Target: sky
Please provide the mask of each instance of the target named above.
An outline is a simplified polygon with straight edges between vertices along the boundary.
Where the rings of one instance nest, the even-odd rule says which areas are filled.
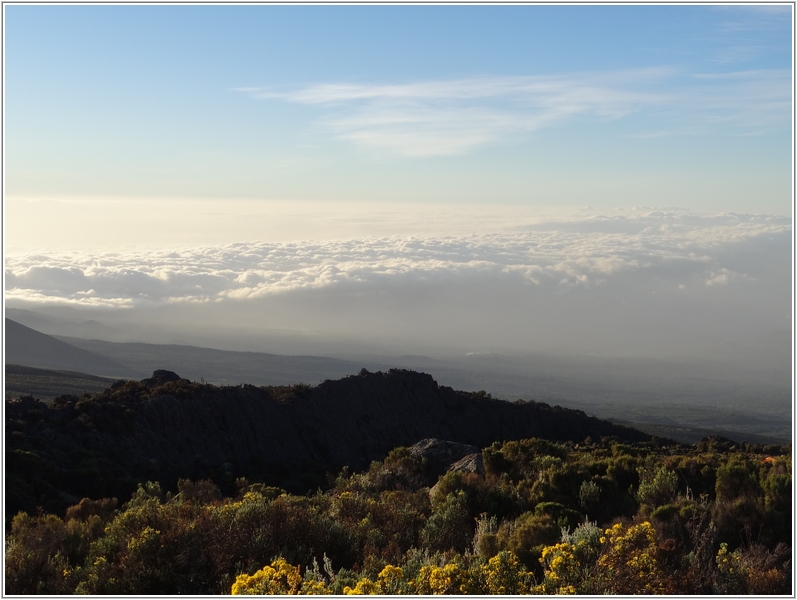
[[[68,305],[109,321],[137,318],[130,335],[197,341],[197,323],[208,331],[247,333],[287,330],[311,340],[378,341],[384,351],[528,350],[621,355],[683,353],[702,340],[750,339],[763,332],[791,329],[792,143],[792,9],[791,5],[493,6],[149,6],[5,5],[4,249],[6,307]]]

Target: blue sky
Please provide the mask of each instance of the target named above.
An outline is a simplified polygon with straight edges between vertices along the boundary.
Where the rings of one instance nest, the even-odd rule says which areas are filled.
[[[682,206],[696,211],[791,213],[791,7],[637,6],[5,6],[6,198],[100,197],[242,199],[582,206]]]
[[[791,329],[792,97],[791,6],[7,6],[5,10],[5,305],[32,309],[51,304],[74,306],[117,331],[115,341],[187,342],[232,348],[286,352],[270,335],[277,330],[295,335],[304,354],[377,343],[385,353],[475,352],[487,349],[640,356],[704,356],[712,345]]]

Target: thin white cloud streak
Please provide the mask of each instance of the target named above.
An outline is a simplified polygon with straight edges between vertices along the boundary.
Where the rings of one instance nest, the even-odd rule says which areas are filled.
[[[319,84],[288,92],[246,88],[239,89],[259,99],[277,99],[303,104],[326,106],[339,111],[348,107],[349,114],[328,116],[323,123],[340,138],[362,146],[387,149],[403,156],[436,156],[461,154],[479,146],[555,124],[577,115],[592,114],[600,118],[619,118],[645,105],[664,102],[665,96],[656,93],[623,90],[621,86],[631,80],[640,82],[659,78],[670,71],[665,69],[651,69],[621,73],[548,77],[478,77],[456,80],[412,83],[400,85],[371,85]]]
[[[781,126],[788,127],[791,98],[790,72],[783,70],[766,70],[685,77],[669,67],[625,71],[585,73],[563,76],[511,77],[483,77],[389,85],[317,84],[288,91],[249,87],[236,89],[257,99],[278,100],[318,107],[329,111],[320,121],[339,138],[364,147],[385,149],[396,154],[414,157],[462,154],[480,146],[531,133],[544,127],[560,126],[578,116],[609,120],[648,110],[655,110],[659,124],[675,130],[700,130],[721,124],[738,128],[747,134]]]
[[[422,107],[405,107],[399,112],[384,108],[366,110],[354,116],[328,120],[326,125],[342,139],[364,146],[387,149],[402,155],[415,157],[456,155],[509,136],[531,132],[565,118],[566,113],[561,111],[551,111],[546,114],[534,115],[513,114],[482,108],[464,108],[442,109]]]
[[[579,74],[568,76],[554,76],[474,77],[455,80],[431,81],[388,85],[319,84],[288,92],[279,92],[261,88],[237,88],[260,99],[281,99],[304,104],[331,104],[362,100],[468,100],[490,98],[513,98],[519,101],[544,106],[561,101],[578,106],[591,105],[615,110],[617,104],[643,101],[654,99],[649,94],[622,90],[619,86],[657,80],[673,74],[673,70],[668,68],[653,68],[620,72]]]
[[[749,284],[782,253],[788,254],[791,226],[788,218],[731,214],[701,217],[657,211],[632,216],[591,218],[536,226],[522,230],[480,235],[391,237],[315,242],[277,243],[241,243],[168,252],[142,251],[131,253],[61,253],[6,255],[6,299],[28,303],[63,302],[77,305],[126,307],[178,303],[227,303],[301,292],[317,294],[349,290],[392,290],[409,285],[446,288],[486,281],[532,286],[546,295],[568,287],[613,286],[636,282],[665,281],[670,288]]]

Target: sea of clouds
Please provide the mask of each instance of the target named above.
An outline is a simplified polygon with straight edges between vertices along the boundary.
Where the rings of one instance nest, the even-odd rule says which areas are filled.
[[[407,285],[431,287],[473,282],[497,284],[510,282],[552,291],[575,287],[610,286],[618,282],[657,280],[674,289],[752,283],[774,265],[788,265],[792,222],[786,217],[733,214],[701,216],[665,211],[651,211],[633,215],[598,216],[510,228],[499,232],[465,235],[401,235],[325,241],[253,242],[163,250],[115,252],[73,251],[6,255],[5,262],[6,300],[29,303],[66,303],[75,305],[130,307],[143,304],[235,302],[305,291],[392,289]]]

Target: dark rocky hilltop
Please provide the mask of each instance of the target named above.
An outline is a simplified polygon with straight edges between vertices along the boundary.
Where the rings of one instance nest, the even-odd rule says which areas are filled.
[[[483,448],[494,442],[534,437],[575,442],[612,436],[625,441],[649,441],[647,434],[571,410],[536,402],[510,402],[493,399],[483,392],[467,393],[438,385],[430,375],[405,370],[371,373],[364,370],[357,375],[315,386],[265,387],[250,386],[220,387],[188,381],[169,371],[156,371],[151,378],[138,382],[120,380],[101,394],[57,397],[49,406],[30,397],[6,403],[6,518],[20,510],[34,511],[37,505],[56,513],[83,497],[99,498],[116,496],[124,501],[140,482],[153,479],[172,489],[178,478],[211,478],[223,488],[234,490],[235,479],[241,477],[302,492],[325,485],[327,473],[334,473],[344,466],[360,470],[398,446],[409,446],[430,437]]]

